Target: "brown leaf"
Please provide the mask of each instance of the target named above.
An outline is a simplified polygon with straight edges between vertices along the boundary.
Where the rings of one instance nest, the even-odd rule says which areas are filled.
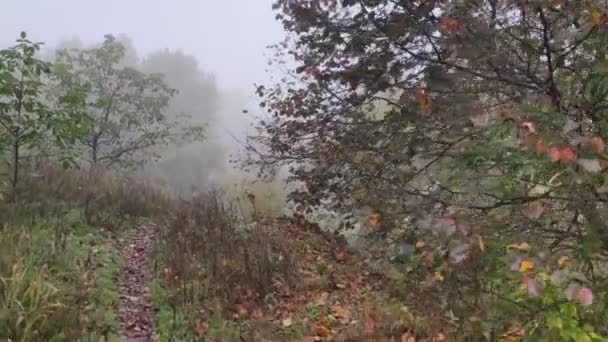
[[[590,144],[594,150],[600,153],[602,153],[605,149],[605,144],[602,138],[598,136],[596,136],[591,139]]]
[[[412,333],[407,332],[403,334],[400,339],[400,342],[416,342],[416,338],[415,337]]]
[[[523,209],[522,207],[522,214],[528,218],[531,219],[539,219],[542,215],[543,214],[545,209],[543,203],[540,201],[529,202]]]
[[[332,335],[332,331],[330,329],[323,325],[315,324],[314,326],[315,330],[314,328],[316,334],[321,337],[328,337]]]
[[[207,330],[207,326],[204,321],[200,320],[197,320],[194,329],[198,337],[204,337],[206,334]]]
[[[365,313],[363,325],[364,323],[364,330],[366,334],[371,335],[375,334],[378,328],[378,324],[376,315],[372,312]]]

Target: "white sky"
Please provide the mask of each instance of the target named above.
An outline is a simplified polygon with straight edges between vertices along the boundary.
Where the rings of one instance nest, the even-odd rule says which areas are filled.
[[[3,0],[3,17],[0,23],[0,46],[5,47],[13,43],[20,31],[26,31],[33,41],[43,41],[52,47],[62,40],[78,36],[85,44],[102,40],[104,35],[125,33],[133,40],[140,56],[161,48],[180,49],[197,57],[203,69],[216,75],[222,88],[238,88],[251,94],[252,83],[267,80],[265,72],[267,45],[279,42],[283,36],[282,28],[275,19],[271,6],[274,0],[66,0]]]

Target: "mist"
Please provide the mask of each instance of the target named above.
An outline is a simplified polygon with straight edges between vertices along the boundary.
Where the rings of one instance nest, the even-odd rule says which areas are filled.
[[[7,5],[11,16],[1,23],[0,41],[9,47],[21,31],[26,31],[30,40],[46,43],[42,54],[46,60],[52,60],[57,49],[84,48],[99,45],[107,34],[115,36],[128,49],[123,63],[148,73],[162,73],[166,84],[179,92],[171,99],[166,115],[171,119],[186,117],[192,124],[205,126],[205,140],[201,142],[167,146],[158,149],[159,159],[146,165],[144,171],[145,175],[183,195],[223,185],[241,182],[245,176],[229,162],[231,156],[238,154],[255,118],[253,114],[244,114],[243,109],[255,114],[258,102],[254,93],[254,83],[264,83],[267,79],[267,46],[281,40],[283,30],[274,19],[270,0],[252,2],[243,0],[225,1],[180,1],[169,4],[163,1],[129,2],[108,1],[84,3],[76,0],[63,0],[51,2],[28,0]]]

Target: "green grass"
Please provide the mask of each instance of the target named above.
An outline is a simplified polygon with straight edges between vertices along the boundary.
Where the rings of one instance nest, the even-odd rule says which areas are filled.
[[[81,220],[78,211],[71,211],[61,217],[50,217],[28,225],[23,222],[6,225],[0,232],[0,301],[0,341],[6,339],[36,341],[61,341],[77,339],[81,341],[106,341],[114,339],[118,326],[116,312],[119,296],[116,278],[121,266],[120,256],[109,242],[108,233],[103,230],[88,226]]]

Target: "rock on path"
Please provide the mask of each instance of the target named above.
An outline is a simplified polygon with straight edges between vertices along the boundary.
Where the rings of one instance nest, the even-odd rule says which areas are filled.
[[[119,312],[120,318],[120,341],[147,342],[153,340],[153,311],[149,296],[148,281],[146,274],[148,269],[148,262],[152,249],[153,231],[141,228],[135,230],[123,249],[124,265],[119,278],[120,302]]]

